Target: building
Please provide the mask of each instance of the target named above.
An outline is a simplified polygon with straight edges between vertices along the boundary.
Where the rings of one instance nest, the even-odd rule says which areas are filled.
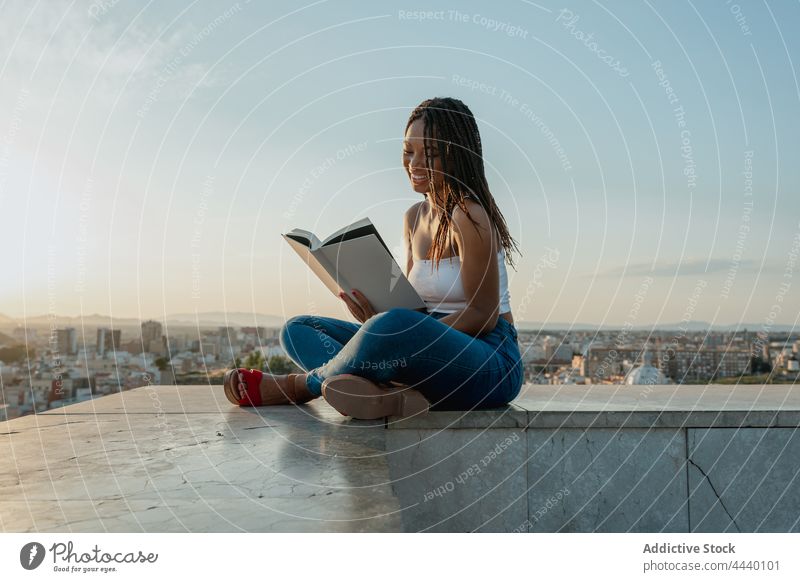
[[[572,362],[573,352],[573,347],[565,341],[559,342],[554,341],[548,335],[544,340],[544,356],[547,361],[554,364],[566,364]]]
[[[101,328],[97,328],[97,336],[96,351],[97,355],[102,356],[109,352],[113,352],[120,349],[121,339],[121,330],[117,329]]]
[[[625,374],[625,368],[624,361],[635,362],[640,355],[640,348],[635,346],[627,346],[611,347],[600,345],[591,345],[585,352],[580,371],[581,375],[591,378],[595,382],[608,382]]]
[[[750,373],[752,352],[748,349],[719,347],[711,349],[684,346],[676,349],[670,349],[660,354],[660,368],[677,383],[683,384],[690,383],[704,382],[714,377],[730,377]]]
[[[661,371],[652,365],[652,356],[646,344],[642,356],[642,364],[638,366],[633,367],[626,376],[624,384],[629,385],[661,385],[670,383]]]
[[[149,320],[141,323],[142,345],[143,352],[161,353],[163,349],[162,330],[162,323],[155,321]]]
[[[162,336],[162,345],[163,353],[171,355],[185,350],[186,346],[186,338],[183,336]]]
[[[233,341],[237,339],[238,335],[236,329],[231,326],[218,326],[218,335],[225,338],[229,341]]]
[[[73,355],[77,354],[78,344],[77,333],[75,329],[71,327],[60,329],[55,330],[56,349],[60,355]]]
[[[246,326],[240,328],[241,333],[245,335],[251,335],[256,336],[260,338],[265,338],[266,328],[262,326]]]
[[[36,341],[38,338],[38,334],[36,329],[28,328],[21,326],[16,326],[12,332],[12,338],[20,343],[24,343]]]

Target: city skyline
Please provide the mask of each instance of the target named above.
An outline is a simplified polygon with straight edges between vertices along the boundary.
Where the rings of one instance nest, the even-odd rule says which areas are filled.
[[[88,329],[98,327],[107,327],[113,322],[113,326],[138,327],[146,321],[155,321],[162,325],[183,328],[190,325],[198,325],[204,328],[209,328],[228,325],[236,327],[257,326],[279,328],[285,319],[273,314],[237,312],[228,315],[229,319],[225,319],[225,314],[218,312],[203,312],[198,314],[182,313],[167,314],[165,319],[159,316],[138,318],[134,317],[115,317],[95,313],[84,317],[61,314],[42,314],[30,317],[26,320],[19,318],[12,318],[0,313],[0,332],[4,330],[9,333],[16,327],[22,328],[26,321],[28,329],[37,329],[46,325],[54,330],[84,323]],[[573,329],[582,331],[593,330],[613,331],[627,328],[642,331],[649,329],[658,330],[673,330],[686,329],[694,332],[706,330],[721,331],[732,331],[737,330],[755,332],[762,331],[776,333],[797,331],[797,326],[789,324],[773,324],[767,328],[761,322],[736,322],[732,324],[722,324],[710,325],[708,321],[693,319],[685,321],[677,321],[658,324],[648,323],[631,324],[610,322],[600,325],[584,322],[518,320],[515,324],[522,329],[563,330]],[[193,320],[196,315],[199,319]]]
[[[0,313],[18,319],[63,313],[149,319],[174,313],[231,311],[287,318],[304,312],[351,319],[348,313],[283,242],[279,234],[297,226],[325,234],[368,215],[400,260],[402,213],[419,198],[408,185],[399,160],[402,133],[409,111],[425,97],[449,95],[463,99],[479,120],[490,187],[524,255],[507,271],[515,320],[613,326],[664,325],[687,319],[719,325],[796,326],[800,303],[797,262],[800,251],[800,177],[797,169],[800,92],[794,67],[800,51],[784,23],[796,21],[800,8],[793,5],[742,6],[665,3],[626,7],[625,14],[585,1],[567,7],[547,2],[494,5],[434,2],[421,6],[319,2],[312,5],[239,3],[140,7],[112,2],[76,4],[56,1],[46,7],[11,2],[0,25],[0,46],[7,57],[0,68],[0,212],[12,219],[0,235],[8,254],[0,287]]]

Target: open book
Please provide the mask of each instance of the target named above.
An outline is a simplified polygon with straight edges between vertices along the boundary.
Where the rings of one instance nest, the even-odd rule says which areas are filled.
[[[363,293],[377,312],[383,312],[395,307],[414,309],[424,309],[426,305],[406,277],[370,219],[364,218],[335,232],[323,240],[319,240],[312,232],[295,228],[282,236],[326,286],[336,295],[342,290],[352,296],[351,289],[357,289]]]

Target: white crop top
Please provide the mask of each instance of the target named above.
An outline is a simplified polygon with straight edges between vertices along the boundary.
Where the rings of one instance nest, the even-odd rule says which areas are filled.
[[[446,313],[451,313],[464,309],[467,305],[464,288],[461,279],[461,263],[459,255],[440,260],[437,272],[432,260],[426,259],[414,259],[412,267],[408,275],[408,279],[417,292],[424,301],[429,312],[435,311]],[[499,273],[500,304],[499,309],[500,314],[510,312],[510,294],[508,288],[508,277],[505,262],[505,252],[502,248],[497,254]]]

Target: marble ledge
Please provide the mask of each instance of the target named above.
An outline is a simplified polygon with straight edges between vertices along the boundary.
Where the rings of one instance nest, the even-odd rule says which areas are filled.
[[[435,411],[423,416],[402,419],[394,417],[387,418],[387,429],[540,428],[743,428],[800,427],[800,386],[790,385],[544,385],[527,384],[514,401],[505,407],[467,411]]]
[[[425,415],[408,418],[391,417],[374,421],[347,420],[352,427],[384,425],[389,430],[408,429],[608,428],[743,428],[800,427],[800,386],[794,385],[541,385],[527,384],[515,400],[504,407],[466,411],[432,411]],[[250,408],[238,408],[230,404],[224,396],[221,386],[196,385],[192,386],[147,386],[46,411],[44,415],[115,414],[252,414],[303,422],[323,420],[340,422],[346,420],[320,398],[305,405]]]

